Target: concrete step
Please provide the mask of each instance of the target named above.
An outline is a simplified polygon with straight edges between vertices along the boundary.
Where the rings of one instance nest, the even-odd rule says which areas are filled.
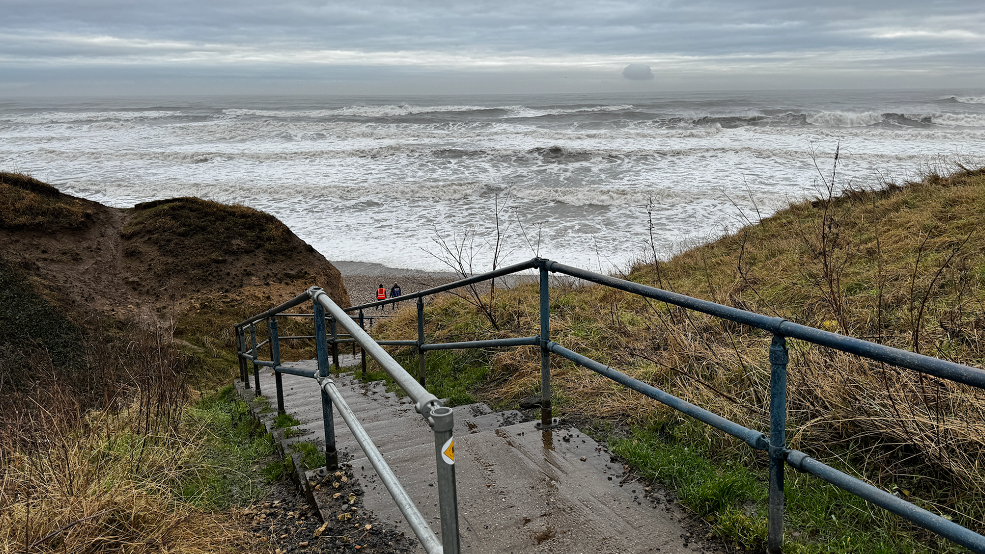
[[[625,474],[622,466],[599,444],[573,427],[540,431],[517,411],[493,412],[484,403],[455,407],[455,464],[458,493],[462,552],[501,553],[526,552],[586,553],[603,552],[656,552],[667,553],[714,552],[719,548],[688,536],[679,509]],[[386,392],[382,383],[362,383],[348,373],[332,378],[395,474],[440,538],[440,528],[433,433],[408,400]],[[337,449],[350,455],[353,472],[362,487],[364,508],[374,514],[377,521],[396,527],[411,537],[413,533],[337,412],[335,416]],[[285,407],[302,422],[303,434],[285,441],[307,440],[323,444],[320,389],[311,379],[284,375]],[[261,372],[261,389],[267,398],[274,399],[274,378],[267,368]],[[335,517],[332,505],[326,503],[324,517]]]
[[[656,503],[645,495],[642,484],[627,479],[621,464],[611,461],[611,455],[589,437],[572,428],[541,432],[532,421],[456,437],[456,476],[459,495],[460,534],[463,551],[490,553],[535,552],[692,552],[701,550],[685,547],[677,509],[666,512],[667,505]],[[440,532],[433,442],[383,454],[405,489],[436,532]],[[364,486],[364,506],[381,521],[407,533],[412,532],[367,460],[362,456],[352,460],[353,472]]]

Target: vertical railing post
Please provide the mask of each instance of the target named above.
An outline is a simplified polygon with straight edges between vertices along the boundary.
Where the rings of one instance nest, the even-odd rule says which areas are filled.
[[[361,366],[362,378],[364,381],[367,377],[367,371],[366,354],[364,349],[360,347]],[[364,314],[362,309],[360,309],[359,314],[359,325],[361,329],[365,330],[364,321]]]
[[[428,421],[434,432],[439,502],[439,508],[443,554],[460,554],[460,541],[456,482],[453,431],[454,425],[452,409],[447,407],[437,407],[432,410]]]
[[[256,363],[257,357],[258,357],[255,324],[251,322],[250,326],[251,352],[255,386],[255,395],[260,397],[261,391],[259,373],[259,367]]]
[[[789,358],[785,337],[778,335],[774,335],[769,351],[769,357],[771,366],[770,395],[769,493],[768,502],[768,536],[767,551],[771,554],[778,554],[782,552],[783,538],[784,495],[784,467],[786,455],[785,438],[786,398],[787,365]]]
[[[331,349],[332,355],[332,359],[336,374],[340,372],[338,345],[338,329],[336,320],[333,316],[330,320],[330,328],[332,336]]]
[[[248,389],[251,387],[245,357],[246,352],[245,333],[241,327],[236,327],[237,355],[239,363],[241,380],[245,388]]]
[[[540,341],[542,390],[541,399],[541,428],[548,428],[553,424],[552,407],[551,373],[550,366],[550,352],[548,348],[550,337],[549,316],[550,318],[549,305],[548,273],[546,260],[540,260],[539,266],[540,296]]]
[[[417,297],[417,315],[418,337],[419,369],[419,374],[418,379],[421,386],[425,386],[426,380],[426,369],[425,371],[426,352],[423,348],[425,343],[424,326],[424,308],[423,297]]]
[[[276,368],[281,365],[281,358],[279,344],[279,340],[278,323],[275,315],[268,319],[268,332],[271,349],[271,358],[274,364],[273,368],[275,379],[277,406],[278,414],[285,414],[283,391],[282,375]]]
[[[338,458],[335,439],[333,405],[330,397],[323,387],[321,393],[324,429],[326,469],[335,471],[338,467]],[[313,295],[314,300],[314,322],[315,330],[318,372],[321,377],[329,377],[328,350],[326,336],[324,307],[317,300],[317,295]]]

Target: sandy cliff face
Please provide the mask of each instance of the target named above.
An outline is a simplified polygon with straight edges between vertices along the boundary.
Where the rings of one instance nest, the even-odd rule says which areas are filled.
[[[8,266],[30,282],[40,294],[71,312],[100,314],[154,324],[177,320],[199,309],[202,303],[220,301],[230,306],[274,306],[313,285],[321,286],[339,304],[349,306],[349,297],[338,269],[271,215],[241,206],[230,206],[191,197],[152,202],[121,210],[66,195],[39,181],[19,175],[0,172],[0,255]]]

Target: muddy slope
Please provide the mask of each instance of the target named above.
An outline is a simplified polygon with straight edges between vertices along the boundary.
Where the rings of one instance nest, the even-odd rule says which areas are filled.
[[[337,303],[349,306],[349,297],[337,268],[271,215],[241,206],[230,206],[193,198],[181,198],[141,204],[131,209],[118,209],[66,195],[46,184],[22,175],[0,172],[0,255],[8,266],[54,304],[76,314],[97,314],[154,324],[182,318],[202,302],[219,297],[233,304],[273,304],[288,299],[312,285],[322,286]]]

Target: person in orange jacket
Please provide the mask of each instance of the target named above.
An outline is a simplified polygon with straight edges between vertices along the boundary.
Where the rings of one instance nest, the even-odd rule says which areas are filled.
[[[376,294],[377,301],[387,299],[387,290],[381,282],[378,287]],[[384,306],[377,306],[378,310],[382,310]]]

